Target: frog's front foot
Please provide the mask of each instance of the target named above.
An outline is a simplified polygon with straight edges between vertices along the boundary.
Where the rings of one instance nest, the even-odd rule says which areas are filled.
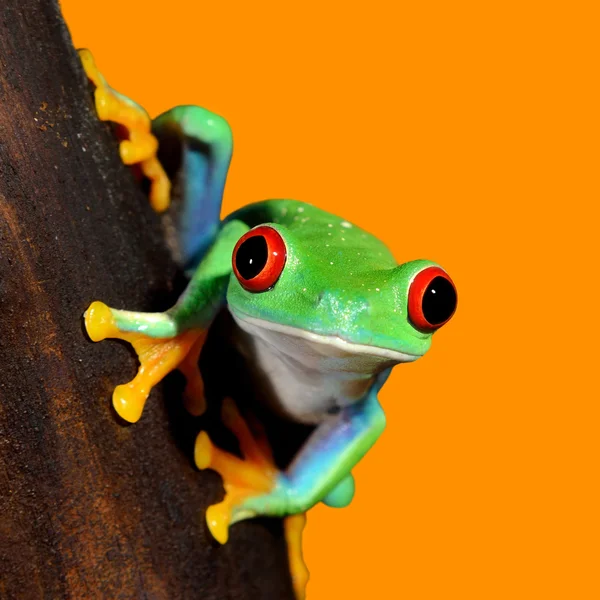
[[[243,459],[230,454],[213,445],[205,431],[197,436],[194,455],[198,469],[213,469],[221,475],[226,495],[221,502],[208,508],[206,515],[207,524],[214,538],[222,544],[227,543],[229,526],[235,522],[261,515],[274,516],[285,516],[285,529],[291,575],[297,599],[302,600],[305,596],[305,588],[309,576],[302,555],[302,533],[306,518],[303,512],[290,516],[290,491],[285,476],[276,468],[268,441],[258,422],[254,425],[252,433],[231,398],[223,401],[222,417],[223,423],[238,439]]]
[[[121,126],[125,132],[124,138],[120,144],[119,150],[122,161],[127,165],[138,164],[144,176],[150,180],[150,190],[149,197],[152,207],[159,213],[169,208],[171,185],[165,172],[157,158],[158,141],[151,131],[151,121],[144,109],[128,98],[112,89],[98,69],[91,53],[88,49],[79,49],[78,53],[87,77],[96,87],[94,94],[96,110],[99,119],[103,121],[110,121]]]
[[[83,316],[89,338],[96,342],[109,338],[121,339],[130,343],[138,355],[140,366],[134,380],[116,387],[113,394],[113,405],[117,413],[128,422],[137,422],[141,416],[144,406],[152,387],[162,380],[168,373],[176,368],[186,376],[187,384],[184,394],[187,408],[194,415],[203,414],[205,406],[203,384],[197,362],[206,336],[205,330],[189,330],[174,336],[176,326],[167,313],[139,313],[112,309],[101,302],[93,302]]]
[[[207,524],[213,536],[221,543],[227,543],[229,525],[246,518],[250,518],[258,514],[249,512],[243,507],[248,498],[261,498],[273,494],[280,486],[281,477],[274,463],[270,448],[263,433],[253,434],[239,412],[235,404],[229,397],[223,401],[222,414],[222,422],[237,437],[243,459],[214,446],[207,433],[203,431],[197,436],[194,454],[196,464],[199,469],[213,469],[221,475],[226,494],[223,501],[207,509]]]

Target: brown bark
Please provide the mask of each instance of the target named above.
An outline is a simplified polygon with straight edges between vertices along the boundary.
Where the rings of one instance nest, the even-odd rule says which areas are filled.
[[[113,387],[132,378],[137,366],[131,348],[117,342],[90,343],[83,330],[81,315],[92,300],[101,299],[113,306],[139,310],[164,310],[181,291],[181,277],[164,244],[160,219],[153,213],[129,170],[120,163],[112,129],[96,119],[89,88],[55,0],[3,0],[0,16],[0,598],[134,598],[271,599],[292,597],[283,538],[278,522],[252,521],[232,527],[230,543],[222,547],[212,540],[204,522],[204,509],[223,495],[219,477],[211,472],[197,472],[192,461],[192,444],[201,422],[186,415],[181,406],[181,378],[175,375],[153,392],[140,422],[130,427],[119,421],[109,403]]]

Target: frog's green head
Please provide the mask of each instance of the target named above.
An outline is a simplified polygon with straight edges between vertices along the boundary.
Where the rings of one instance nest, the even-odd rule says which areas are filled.
[[[228,305],[237,319],[248,319],[301,337],[312,336],[311,339],[388,358],[393,362],[405,362],[416,359],[429,349],[433,332],[450,319],[456,307],[456,292],[450,277],[432,261],[418,260],[399,265],[382,242],[350,223],[329,215],[324,219],[289,224],[273,223],[254,227],[240,239],[233,253],[233,273],[228,290]]]

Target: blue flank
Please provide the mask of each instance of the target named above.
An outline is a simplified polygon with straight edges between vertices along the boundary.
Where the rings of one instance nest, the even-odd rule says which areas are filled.
[[[184,154],[184,167],[185,172],[183,209],[180,215],[179,229],[180,233],[180,245],[184,260],[184,267],[186,271],[195,269],[216,237],[220,227],[220,216],[222,196],[228,167],[217,169],[217,165],[210,166],[206,155],[197,149],[191,149],[186,143]],[[211,171],[216,172],[211,177]],[[217,171],[224,171],[222,174]]]

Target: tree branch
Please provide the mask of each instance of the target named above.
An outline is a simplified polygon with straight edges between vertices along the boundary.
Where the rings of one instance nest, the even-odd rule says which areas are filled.
[[[4,0],[0,9],[0,415],[0,597],[5,598],[184,598],[223,599],[292,598],[283,538],[279,525],[253,521],[234,526],[229,544],[221,548],[211,539],[204,522],[204,510],[222,495],[220,480],[213,472],[199,472],[193,467],[191,445],[199,425],[181,410],[181,380],[175,377],[152,393],[140,424],[125,427],[109,406],[113,386],[131,378],[137,366],[130,348],[115,342],[91,343],[83,332],[81,315],[92,300],[101,299],[112,306],[141,310],[163,310],[173,302],[180,290],[177,270],[166,247],[159,218],[153,214],[129,170],[121,164],[110,127],[96,120],[90,90],[55,0]]]

